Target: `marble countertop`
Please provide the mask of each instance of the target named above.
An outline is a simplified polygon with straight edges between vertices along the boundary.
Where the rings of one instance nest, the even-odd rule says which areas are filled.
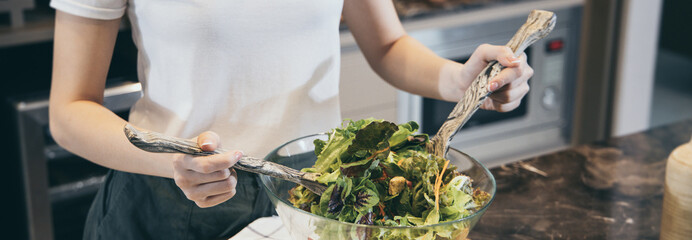
[[[498,190],[494,201],[468,237],[473,240],[484,239],[658,239],[660,227],[665,166],[668,156],[676,147],[689,141],[692,133],[692,120],[687,120],[639,133],[611,139],[607,141],[584,145],[558,152],[502,166],[491,170],[498,183]]]
[[[692,133],[692,119],[613,139],[607,141],[584,145],[490,169],[497,181],[497,191],[494,201],[467,238],[474,240],[489,239],[658,239],[661,217],[665,164],[669,154],[678,146],[690,141]],[[291,239],[278,217],[259,219],[231,239]]]

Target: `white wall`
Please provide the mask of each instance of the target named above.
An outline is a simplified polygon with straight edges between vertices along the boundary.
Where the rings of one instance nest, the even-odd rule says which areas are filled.
[[[622,16],[617,65],[613,103],[613,118],[611,135],[619,136],[641,131],[649,128],[650,110],[652,101],[655,65],[657,49],[659,27],[662,8],[662,0],[624,0],[622,10]]]

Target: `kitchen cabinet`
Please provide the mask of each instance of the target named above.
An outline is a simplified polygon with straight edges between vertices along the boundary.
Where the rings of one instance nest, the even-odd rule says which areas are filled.
[[[397,123],[397,90],[379,77],[369,66],[365,58],[353,41],[352,43],[342,45],[340,85],[340,98],[342,119],[351,119],[355,120],[372,117],[379,119],[383,119]],[[346,32],[342,34],[342,39],[351,37],[350,33]]]

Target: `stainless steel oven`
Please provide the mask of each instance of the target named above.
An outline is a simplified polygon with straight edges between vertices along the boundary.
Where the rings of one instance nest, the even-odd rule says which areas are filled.
[[[31,96],[19,97],[12,100],[18,133],[19,155],[21,162],[28,231],[30,239],[73,239],[77,236],[81,236],[86,215],[96,192],[102,183],[107,169],[75,155],[58,146],[52,138],[48,124],[48,95],[38,93]],[[123,118],[127,120],[130,108],[140,96],[141,84],[130,81],[117,81],[113,78],[105,91],[104,96],[104,106],[108,108]]]
[[[578,53],[582,6],[580,1],[532,1],[521,4],[510,4],[493,9],[459,14],[457,18],[443,17],[410,23],[412,29],[409,34],[420,41],[441,56],[459,62],[465,62],[478,45],[485,43],[500,45],[506,44],[526,18],[530,10],[536,8],[554,11],[557,16],[557,24],[554,30],[547,38],[536,43],[526,50],[529,62],[536,72],[529,82],[531,89],[520,107],[508,113],[501,113],[479,110],[452,141],[451,146],[461,149],[488,165],[493,166],[570,145],[572,109],[573,110]],[[421,97],[403,92],[398,92],[398,121],[416,120],[421,123],[422,131],[433,135],[444,121],[455,104]],[[469,20],[458,19],[463,17]],[[436,27],[423,27],[427,25]]]

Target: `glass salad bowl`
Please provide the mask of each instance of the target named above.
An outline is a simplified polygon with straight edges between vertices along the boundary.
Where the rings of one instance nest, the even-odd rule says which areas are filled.
[[[300,240],[335,239],[466,239],[469,232],[479,220],[493,200],[496,189],[496,182],[490,171],[475,159],[456,149],[450,148],[445,158],[458,168],[457,170],[473,179],[473,187],[489,193],[491,197],[489,201],[476,212],[464,218],[432,225],[408,227],[400,226],[383,226],[367,225],[343,222],[316,215],[293,206],[289,200],[289,190],[297,185],[295,183],[262,175],[261,180],[263,187],[271,200],[285,227],[294,239]],[[316,134],[295,139],[277,148],[266,156],[265,160],[275,162],[298,170],[313,166],[316,160],[313,141],[317,139],[327,140],[327,134]]]

